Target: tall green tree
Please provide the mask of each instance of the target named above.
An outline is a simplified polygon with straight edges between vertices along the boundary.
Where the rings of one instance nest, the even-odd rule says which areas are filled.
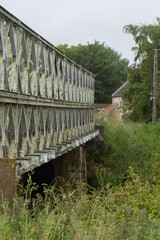
[[[95,88],[95,103],[111,103],[111,94],[125,82],[127,78],[127,72],[128,62],[126,59],[122,59],[121,55],[109,47],[104,44],[106,43],[100,43],[96,41],[92,44],[88,43],[87,45],[83,45],[79,44],[78,46],[72,46],[70,47],[66,44],[57,46],[59,50],[60,50],[76,62],[96,75]]]
[[[160,19],[157,19],[156,23],[152,25],[147,25],[143,24],[139,25],[128,25],[124,27],[125,32],[132,35],[135,42],[136,46],[131,49],[135,52],[135,63],[129,68],[128,75],[128,79],[129,83],[128,90],[123,93],[124,100],[128,103],[127,107],[131,110],[130,118],[135,121],[140,121],[147,122],[151,121],[152,117],[153,93],[153,76],[154,54],[154,49],[160,49]],[[160,110],[160,79],[159,72],[158,73],[158,109]],[[158,61],[160,66],[160,55],[159,53]],[[160,111],[157,112],[160,117]]]

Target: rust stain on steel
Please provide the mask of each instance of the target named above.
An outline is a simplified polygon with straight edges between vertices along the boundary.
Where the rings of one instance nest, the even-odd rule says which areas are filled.
[[[5,98],[5,102],[8,103],[18,103],[20,101],[17,99],[9,98]]]

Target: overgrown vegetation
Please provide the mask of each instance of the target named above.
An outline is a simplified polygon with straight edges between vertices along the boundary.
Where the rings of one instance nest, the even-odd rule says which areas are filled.
[[[149,123],[151,124],[137,123],[131,122],[126,124],[122,122],[123,123],[114,123],[107,121],[100,120],[96,123],[105,126],[105,147],[103,151],[99,150],[89,152],[89,159],[90,157],[89,166],[90,171],[89,172],[91,178],[93,173],[97,172],[97,182],[100,186],[104,186],[109,183],[115,185],[123,183],[127,177],[127,171],[131,165],[136,173],[140,177],[143,182],[149,181],[151,184],[154,177],[160,177],[160,150],[159,146],[160,138],[160,122],[156,122],[155,124]]]
[[[99,121],[105,125],[105,149],[95,153],[89,153],[88,166],[90,175],[95,181],[97,188],[82,184],[76,184],[71,186],[69,183],[57,190],[54,186],[45,190],[45,198],[43,199],[38,195],[36,199],[31,199],[31,192],[36,186],[32,185],[30,181],[28,187],[22,196],[15,195],[11,201],[2,201],[0,205],[0,239],[6,240],[11,239],[18,239],[73,240],[71,239],[80,240],[114,240],[135,239],[160,240],[160,170],[159,166],[160,162],[160,152],[159,148],[160,136],[160,122],[153,124],[144,124],[126,123],[115,124],[108,122]]]

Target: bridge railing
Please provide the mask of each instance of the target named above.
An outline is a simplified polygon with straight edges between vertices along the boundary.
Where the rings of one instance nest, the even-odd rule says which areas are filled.
[[[0,89],[9,91],[10,92],[19,93],[32,96],[67,101],[82,103],[94,103],[94,77],[92,73],[83,68],[61,53],[56,48],[41,37],[5,10],[0,7],[0,64],[1,68],[0,75]]]
[[[32,30],[11,14],[0,6],[0,157],[22,157],[57,146],[63,143],[67,144],[73,140],[92,132],[94,128],[94,75],[67,57],[51,44]]]

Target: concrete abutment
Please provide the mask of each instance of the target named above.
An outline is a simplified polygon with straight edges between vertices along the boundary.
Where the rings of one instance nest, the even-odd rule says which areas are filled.
[[[0,198],[8,199],[12,197],[15,191],[15,160],[13,159],[0,159]]]

